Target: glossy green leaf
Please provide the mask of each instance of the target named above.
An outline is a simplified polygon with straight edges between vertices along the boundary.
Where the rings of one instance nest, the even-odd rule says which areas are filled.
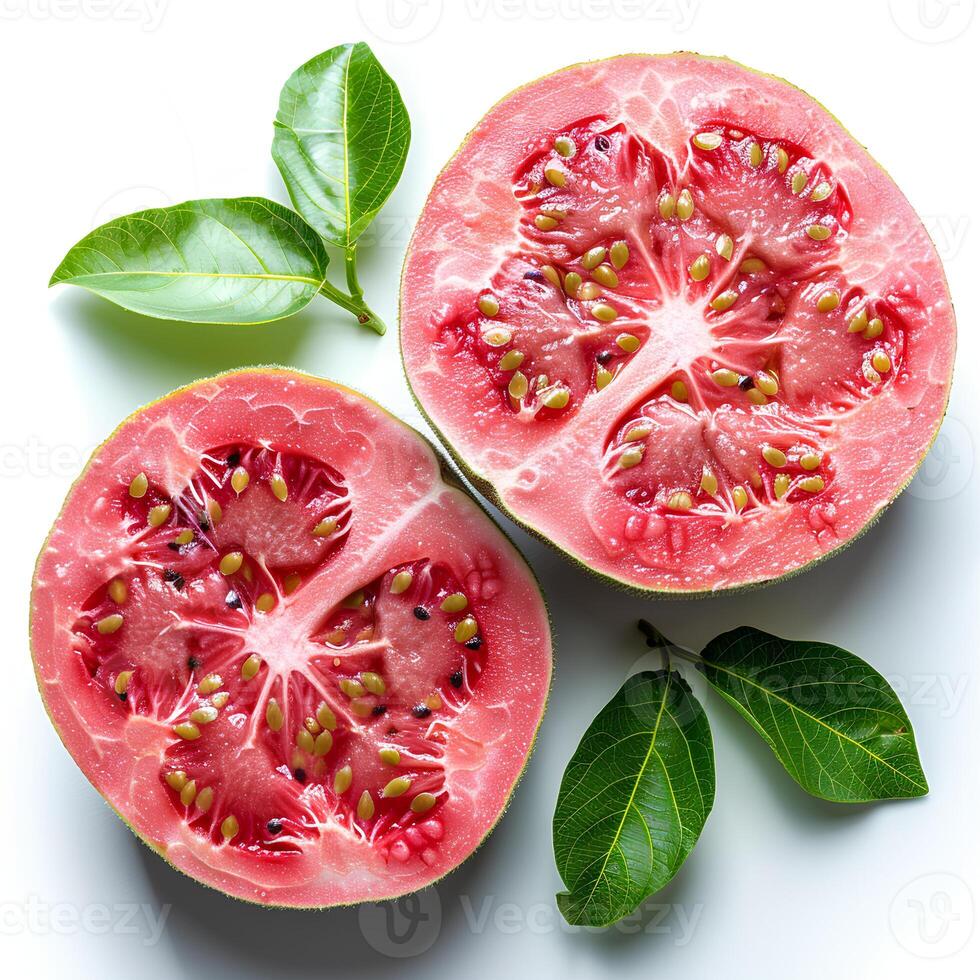
[[[396,85],[364,42],[342,45],[320,54],[299,68],[287,81],[281,94],[271,151],[296,209],[328,242],[347,249],[358,239],[388,198],[402,173],[410,140],[409,117]]]
[[[633,911],[646,897],[666,885],[694,847],[713,803],[715,785],[713,746],[707,718],[683,677],[677,672],[656,671],[633,674],[593,721],[570,761],[562,781],[553,822],[553,842],[558,869],[568,891],[556,896],[560,910],[570,924],[595,926],[609,925]]]
[[[134,213],[108,222],[88,234],[70,250],[51,278],[50,285],[65,283],[80,286],[134,311],[155,317],[184,321],[245,324],[264,322],[288,316],[305,307],[318,292],[326,274],[328,259],[323,243],[298,215],[277,203],[261,198],[193,200],[178,205]]]
[[[852,653],[830,644],[782,639],[754,628],[742,627],[713,639],[702,653],[700,668],[708,681],[763,737],[791,776],[811,795],[837,802],[857,802],[923,796],[928,790],[909,720],[894,690],[878,672]]]

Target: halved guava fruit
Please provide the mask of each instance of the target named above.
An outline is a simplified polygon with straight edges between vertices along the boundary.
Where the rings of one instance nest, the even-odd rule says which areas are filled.
[[[724,59],[679,54],[659,57],[632,55],[566,69],[510,94],[484,117],[435,183],[410,245],[401,286],[401,344],[407,376],[420,405],[473,482],[516,520],[601,575],[640,590],[691,594],[761,583],[795,572],[842,547],[873,521],[911,479],[937,432],[947,403],[956,340],[953,313],[939,258],[918,217],[892,181],[828,112],[797,88]]]
[[[226,374],[183,388],[131,416],[96,453],[72,490],[40,556],[32,596],[32,646],[40,690],[56,728],[81,770],[136,833],[178,869],[233,896],[264,904],[319,907],[395,896],[429,884],[466,859],[498,820],[522,771],[544,709],[552,670],[548,616],[533,575],[521,556],[468,495],[443,480],[439,459],[420,435],[353,391],[296,372],[271,369]]]

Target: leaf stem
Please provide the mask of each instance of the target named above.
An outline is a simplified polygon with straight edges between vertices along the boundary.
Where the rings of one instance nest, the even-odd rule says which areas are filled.
[[[352,313],[361,324],[369,327],[381,336],[386,333],[386,325],[363,300],[363,292],[357,280],[356,269],[356,246],[352,245],[345,250],[345,265],[347,282],[352,294],[347,294],[325,279],[320,288],[320,293],[342,308]]]
[[[680,646],[667,638],[654,626],[648,621],[640,619],[637,624],[638,628],[646,640],[648,647],[662,650],[669,668],[669,654],[675,654],[682,659],[699,666],[704,662],[700,655],[686,648]]]

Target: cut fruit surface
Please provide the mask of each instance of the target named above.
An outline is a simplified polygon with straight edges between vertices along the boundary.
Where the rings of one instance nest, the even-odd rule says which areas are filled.
[[[467,858],[500,817],[530,751],[551,681],[551,638],[546,612],[533,575],[518,553],[466,493],[444,481],[439,459],[419,435],[358,394],[297,372],[269,369],[226,374],[183,388],[133,415],[99,448],[71,492],[39,559],[32,598],[32,646],[41,694],[63,741],[88,778],[141,837],[181,871],[241,899],[284,906],[323,906],[396,896],[431,883]]]
[[[895,184],[830,114],[798,88],[724,60],[683,55],[622,57],[569,68],[522,88],[491,109],[438,178],[416,228],[403,271],[400,340],[407,376],[420,405],[472,480],[515,519],[598,573],[638,589],[693,594],[774,580],[835,551],[859,534],[909,482],[936,435],[948,399],[956,329],[941,263],[920,221]]]

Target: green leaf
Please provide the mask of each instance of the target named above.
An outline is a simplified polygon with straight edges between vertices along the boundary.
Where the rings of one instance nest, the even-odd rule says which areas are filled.
[[[700,668],[708,681],[763,737],[787,771],[808,792],[825,800],[850,803],[923,796],[928,790],[909,720],[894,690],[871,666],[844,649],[825,643],[786,640],[747,626],[717,636],[702,652]]]
[[[317,294],[325,278],[328,259],[322,240],[293,211],[263,198],[193,200],[170,207],[142,211],[119,218],[97,228],[72,247],[51,278],[49,285],[64,283],[81,286],[128,309],[154,317],[184,321],[245,324],[265,322],[289,316],[305,307]]]
[[[342,45],[320,54],[299,68],[287,81],[281,94],[271,151],[296,209],[327,241],[342,248],[349,248],[369,225],[396,185],[404,167],[410,140],[409,117],[396,85],[364,42]]]
[[[568,891],[557,896],[558,906],[569,924],[595,926],[609,925],[633,911],[646,897],[666,885],[694,847],[714,801],[714,749],[707,718],[680,673],[659,671],[633,674],[593,721],[571,759],[562,780],[553,823],[553,841],[558,870]]]

